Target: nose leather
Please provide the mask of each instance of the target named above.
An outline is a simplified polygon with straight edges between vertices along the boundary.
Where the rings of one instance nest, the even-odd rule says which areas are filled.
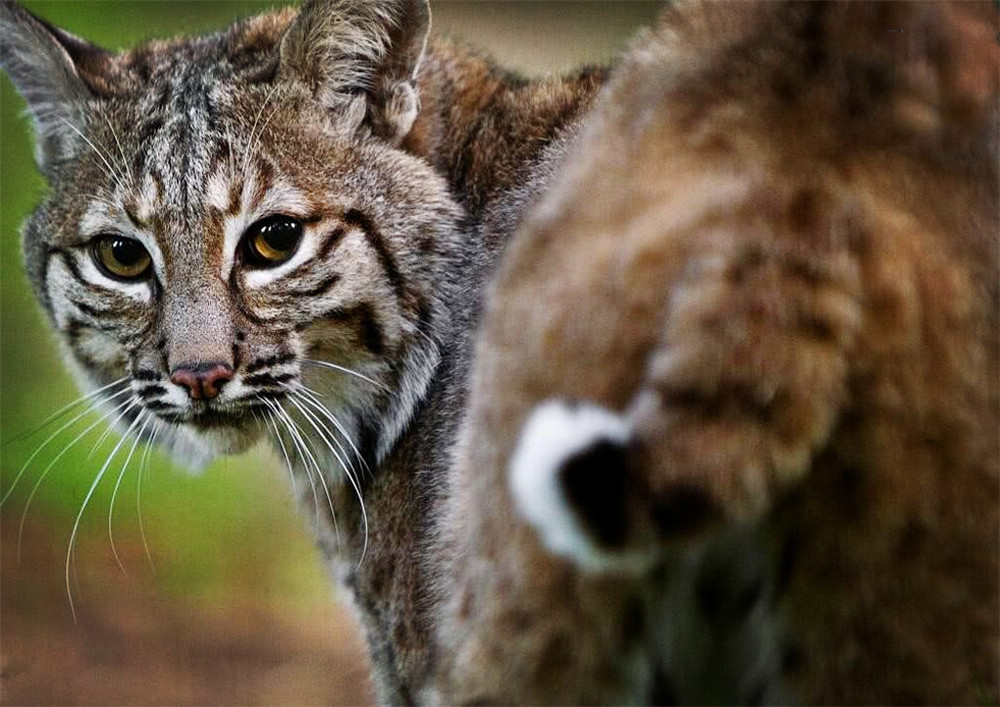
[[[218,395],[223,384],[233,378],[233,370],[229,365],[219,362],[188,364],[177,367],[171,374],[170,380],[174,383],[188,388],[189,394],[192,399],[212,399]]]

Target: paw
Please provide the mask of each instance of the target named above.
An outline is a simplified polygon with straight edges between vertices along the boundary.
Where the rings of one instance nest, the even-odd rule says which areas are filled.
[[[597,572],[643,572],[652,564],[655,555],[647,549],[638,548],[635,541],[636,505],[634,481],[629,475],[627,450],[631,429],[624,418],[608,410],[586,403],[573,404],[558,400],[549,400],[539,405],[528,418],[510,462],[509,473],[515,508],[536,530],[544,547],[555,554],[570,559],[586,570]]]

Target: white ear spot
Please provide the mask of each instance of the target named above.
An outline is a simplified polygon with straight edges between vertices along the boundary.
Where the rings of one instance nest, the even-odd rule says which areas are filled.
[[[566,462],[599,443],[608,442],[622,446],[628,441],[630,430],[624,418],[608,410],[589,404],[571,405],[563,401],[553,399],[540,404],[527,419],[510,462],[509,475],[515,508],[537,531],[543,545],[553,553],[571,559],[588,571],[643,571],[649,564],[649,554],[632,551],[612,552],[597,546],[567,501],[560,479],[560,473]]]
[[[354,97],[342,108],[336,124],[337,130],[346,137],[350,137],[356,134],[361,128],[367,115],[368,107],[368,102],[366,96],[362,94]]]
[[[405,82],[399,82],[393,86],[389,93],[386,109],[387,119],[391,127],[392,139],[395,145],[399,145],[409,133],[415,121],[419,111],[419,98],[412,84]]]

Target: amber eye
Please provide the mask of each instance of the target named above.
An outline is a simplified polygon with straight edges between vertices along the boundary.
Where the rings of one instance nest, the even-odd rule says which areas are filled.
[[[283,215],[275,215],[255,222],[248,228],[244,239],[245,257],[248,264],[255,267],[274,267],[288,260],[294,254],[302,234],[302,222],[294,218]]]
[[[146,276],[150,270],[151,259],[145,248],[136,240],[120,236],[99,236],[93,243],[92,250],[94,261],[105,274],[115,279],[124,280],[137,280]]]

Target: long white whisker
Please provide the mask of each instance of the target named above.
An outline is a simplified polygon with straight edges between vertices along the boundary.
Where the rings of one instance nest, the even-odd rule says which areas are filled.
[[[299,399],[294,392],[290,392],[289,399],[321,437],[324,442],[346,473],[348,465],[347,461],[341,454],[334,450],[330,441],[327,437],[328,431],[324,425],[308,410],[299,403]],[[343,449],[337,441],[333,439],[341,450],[343,453]]]
[[[123,182],[104,155],[89,138],[88,138],[75,126],[70,122],[61,116],[56,116],[81,137],[87,143],[103,162],[107,169],[105,171],[108,177],[112,179],[121,190],[125,191]]]
[[[311,462],[316,474],[323,488],[325,496],[327,500],[331,518],[334,524],[338,547],[340,543],[339,526],[337,520],[329,489],[319,464],[307,443],[307,439],[287,411],[279,406],[278,410],[280,415],[284,418],[287,427],[294,435],[298,437]],[[317,497],[314,494],[314,502],[316,504],[317,525],[319,518],[319,514]],[[313,489],[315,493],[315,486],[313,483]]]
[[[255,140],[254,136],[260,118],[278,87],[277,82],[270,91],[259,109],[252,126],[247,144],[242,167],[242,175],[245,185],[246,179],[246,175]]]
[[[278,412],[284,421],[288,430],[301,442],[301,449],[308,458],[308,462],[326,491],[328,503],[331,503],[331,513],[332,511],[332,503],[327,490],[320,466],[311,448],[308,443],[308,438],[290,415],[284,409],[279,407]],[[318,497],[314,497],[314,501],[318,501]],[[317,516],[318,514],[318,504],[317,506]],[[315,492],[315,484],[313,488]]]
[[[340,547],[341,541],[339,530],[339,526],[330,490],[322,470],[315,456],[311,455],[313,459],[313,465],[328,504],[331,519],[334,525],[338,548]],[[285,415],[291,425],[299,428],[299,434],[303,437],[304,443],[310,441],[305,430],[301,429],[286,410]],[[297,408],[302,409],[293,401]]]
[[[58,419],[76,407],[93,398],[101,395],[104,391],[127,382],[128,376],[116,380],[74,400],[50,415],[42,422],[31,430],[19,434],[4,441],[3,446],[14,442],[34,434]]]
[[[133,176],[121,143],[111,121],[105,112],[101,110],[101,114],[112,133],[122,158],[122,164],[124,167],[130,183],[134,183],[134,178]]]
[[[119,567],[123,575],[127,576],[127,572],[121,560],[114,541],[112,524],[113,520],[113,514],[117,495],[124,476],[129,464],[150,420],[145,410],[141,410],[136,421],[144,417],[146,418],[136,435],[132,445],[126,457],[116,481],[109,504],[108,519],[108,532],[111,549],[115,560]]]
[[[329,420],[345,439],[357,458],[365,469],[370,473],[370,469],[366,461],[350,437],[345,427],[336,417],[320,400],[317,392],[300,383],[298,383],[295,389],[302,397],[304,401],[309,403],[322,414],[325,418]],[[347,453],[338,442],[338,445],[347,457]]]
[[[272,430],[276,440],[280,448],[292,486],[293,496],[298,501],[298,495],[297,484],[290,459],[276,423],[274,419],[274,414],[269,410],[265,410],[265,419],[269,429]]]
[[[368,543],[368,520],[365,505],[361,495],[360,489],[349,467],[341,456],[333,447],[325,429],[309,411],[298,402],[297,397],[293,392],[289,399],[317,432],[324,443],[340,464],[345,474],[353,487],[358,498],[362,514],[364,531],[364,543],[358,564],[359,568],[365,557]],[[326,490],[327,486],[321,475],[321,480]],[[330,501],[331,514],[333,510],[332,501]],[[327,488],[327,494],[329,501],[329,492]]]
[[[163,421],[158,419],[155,423],[150,439],[146,445],[140,463],[136,492],[136,509],[139,527],[145,554],[148,562],[153,574],[156,574],[155,565],[152,558],[144,526],[141,503],[141,490],[143,478],[148,471],[150,459],[150,453],[163,426]]]
[[[27,514],[33,499],[41,484],[58,461],[80,440],[91,431],[124,407],[133,403],[133,400],[126,400],[105,414],[82,431],[52,459],[37,478],[25,502],[19,525],[18,540],[18,561],[20,561],[21,542]]]
[[[375,380],[349,368],[336,364],[330,362],[306,358],[302,358],[301,361],[306,363],[339,371],[353,376],[372,384],[386,392],[391,394],[393,391],[381,383]]]
[[[334,453],[338,461],[344,469],[350,468],[353,472],[353,464],[351,464],[347,451],[336,437],[322,421],[317,419],[317,423],[323,428],[324,432],[329,433],[332,440],[337,447],[340,453]],[[301,391],[290,386],[284,386],[288,391],[290,398],[293,402],[300,401],[307,404],[311,407],[315,408],[316,404],[304,396]],[[296,404],[305,415],[306,411]]]
[[[291,440],[295,448],[297,457],[301,460],[309,482],[314,501],[315,516],[314,531],[318,536],[319,528],[319,500],[308,454],[308,449],[304,448],[304,443],[293,423],[278,403],[263,399],[261,400],[274,412],[276,424],[279,420],[288,432]],[[315,464],[314,458],[311,463]]]
[[[92,458],[96,451],[100,446],[110,435],[114,429],[114,424],[108,425],[95,442],[87,456],[88,461]]]
[[[75,624],[77,620],[72,594],[70,579],[71,561],[75,541],[83,515],[95,491],[108,467],[142,416],[140,415],[132,422],[105,461],[86,494],[80,510],[76,517],[68,545],[65,567],[65,577],[67,594],[74,622]],[[138,405],[139,401],[133,401],[131,405],[124,410],[112,424],[116,423],[126,415],[134,406]]]
[[[47,446],[50,442],[65,430],[73,425],[95,409],[103,402],[109,402],[127,392],[127,388],[90,405],[84,410],[49,436],[28,458],[24,463],[16,475],[10,487],[0,499],[0,508],[4,504],[31,463]]]

